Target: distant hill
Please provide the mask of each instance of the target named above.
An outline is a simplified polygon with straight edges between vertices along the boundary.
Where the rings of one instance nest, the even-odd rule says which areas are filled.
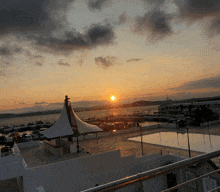
[[[141,100],[143,101],[138,101],[133,103],[118,105],[105,105],[93,107],[81,108],[74,108],[75,113],[76,112],[85,111],[104,110],[114,108],[125,108],[142,106],[159,105],[161,105],[167,103],[167,101],[145,101]],[[10,118],[28,116],[46,115],[53,114],[59,114],[61,111],[61,109],[56,109],[58,110],[50,110],[37,112],[25,113],[18,114],[10,113],[0,114],[0,119],[5,118]],[[215,101],[220,100],[220,96],[216,96],[217,97],[194,98],[182,100],[180,100],[170,101],[173,103],[185,103],[198,102],[211,101]]]
[[[220,100],[220,96],[215,96],[217,97],[210,97],[198,98],[194,98],[182,100],[174,101],[175,102],[189,103],[194,102],[198,102],[211,101],[215,101]]]

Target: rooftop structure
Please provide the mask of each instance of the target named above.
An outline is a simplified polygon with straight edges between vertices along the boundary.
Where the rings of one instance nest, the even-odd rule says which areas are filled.
[[[63,137],[71,136],[75,136],[79,134],[89,133],[93,132],[97,132],[104,131],[95,125],[91,125],[82,121],[75,113],[69,102],[68,101],[69,99],[66,95],[65,99],[64,106],[61,112],[61,114],[57,122],[52,126],[48,129],[42,132],[43,135],[50,139],[58,138]]]
[[[112,187],[121,191],[135,191],[139,190],[151,192],[158,192],[192,179],[214,171],[213,175],[204,177],[204,179],[199,179],[197,181],[181,187],[179,191],[185,192],[192,191],[206,191],[206,189],[212,189],[218,186],[220,182],[220,176],[218,167],[211,161],[209,159],[220,155],[220,151],[217,151],[210,153],[187,159],[170,154],[163,156],[159,153],[148,156],[137,157],[133,155],[122,157],[119,150],[106,152],[94,155],[84,156],[72,159],[67,159],[43,165],[29,166],[21,154],[19,148],[15,143],[12,155],[6,156],[0,158],[0,169],[2,174],[0,176],[1,192],[7,192],[15,191],[22,192],[46,192],[51,191],[55,192],[66,191],[93,191],[110,190]],[[5,187],[10,186],[10,188]]]
[[[108,144],[112,150],[91,155],[82,149],[80,153],[73,152],[69,153],[65,153],[67,143],[74,144],[74,142],[68,142],[68,138],[74,136],[74,127],[80,130],[80,126],[90,128],[83,122],[77,122],[76,116],[72,116],[75,121],[75,127],[72,123],[67,123],[72,112],[65,106],[61,114],[60,119],[65,122],[59,126],[50,127],[56,130],[62,129],[63,125],[67,128],[71,127],[73,134],[65,134],[68,132],[63,132],[59,136],[58,131],[51,138],[51,144],[55,145],[51,150],[58,147],[60,143],[64,147],[62,154],[47,153],[47,144],[40,141],[15,144],[11,154],[0,157],[0,178],[1,192],[9,192],[13,191],[24,192],[47,192],[51,191],[55,192],[66,191],[105,191],[113,190],[128,191],[140,191],[157,192],[178,186],[178,191],[186,192],[191,191],[208,191],[215,188],[220,185],[220,176],[218,167],[209,159],[220,156],[220,150],[190,158],[186,158],[170,154],[162,155],[162,153],[155,153],[151,155],[138,157],[132,154],[121,155],[121,151],[111,147],[113,147],[117,141],[121,147],[124,147],[137,151],[137,144],[131,141],[128,141],[126,137],[129,133],[122,135],[110,136],[106,138],[102,137],[102,142],[99,146],[105,148],[107,144],[107,140],[112,142]],[[92,148],[97,150],[98,146],[94,146],[95,140],[87,140],[87,149]],[[85,137],[77,134],[79,140]],[[189,180],[197,178],[196,180],[186,184]],[[48,131],[48,137],[54,133]],[[137,134],[137,127],[132,135]],[[98,133],[103,136],[106,133]],[[121,141],[118,141],[119,137],[122,137]],[[211,172],[213,175],[206,175]],[[184,186],[179,187],[183,182]],[[150,150],[146,146],[146,150]]]
[[[89,124],[84,122],[76,115],[69,102],[68,101],[69,99],[67,95],[65,98],[64,106],[61,112],[61,114],[57,122],[52,126],[46,130],[42,132],[41,132],[46,138],[51,139],[55,139],[51,141],[44,141],[45,145],[44,149],[56,155],[60,155],[64,153],[72,153],[77,151],[79,154],[80,150],[79,141],[78,137],[82,134],[98,132],[104,131],[98,127],[99,126]],[[72,137],[76,137],[77,142],[70,142],[73,141]],[[65,139],[63,139],[68,137],[70,139],[66,140]]]

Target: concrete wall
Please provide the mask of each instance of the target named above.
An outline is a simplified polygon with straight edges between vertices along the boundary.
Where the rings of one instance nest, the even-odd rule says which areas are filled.
[[[15,143],[14,148],[15,146],[14,154],[12,155],[1,157],[0,158],[0,180],[4,180],[13,178],[21,176],[25,173],[25,168],[26,168],[21,154],[20,153],[19,149],[17,147]]]
[[[29,142],[25,142],[17,144],[18,148],[22,149],[23,148],[27,148],[39,146],[44,144],[43,143],[42,141],[27,141]]]
[[[41,186],[47,191],[51,191],[55,192],[62,191],[79,191],[94,187],[97,185],[100,185],[116,180],[144,171],[164,165],[168,162],[172,162],[176,160],[174,156],[170,155],[164,156],[159,156],[159,154],[153,155],[150,157],[146,156],[146,157],[137,158],[133,155],[125,157],[121,157],[120,150],[116,150],[118,151],[113,151],[79,158],[34,168],[28,169],[24,177],[24,185],[25,191],[31,192],[37,190],[35,189]],[[156,183],[163,182],[159,178],[155,180]],[[161,183],[162,187],[165,184]],[[135,186],[131,186],[132,188]]]

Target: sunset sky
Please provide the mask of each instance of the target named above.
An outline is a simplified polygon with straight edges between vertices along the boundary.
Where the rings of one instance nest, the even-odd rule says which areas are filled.
[[[63,102],[65,95],[69,96],[72,102],[105,100],[109,101],[113,94],[116,98],[115,102],[125,102],[135,98],[135,100],[165,100],[167,96],[172,100],[196,97],[215,96],[220,95],[220,0],[120,0],[116,1],[108,0],[0,0],[0,110],[29,107]]]

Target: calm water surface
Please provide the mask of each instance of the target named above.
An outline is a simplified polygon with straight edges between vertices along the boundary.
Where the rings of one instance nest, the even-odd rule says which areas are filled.
[[[159,132],[161,133],[156,133],[143,136],[143,142],[153,144],[177,148],[184,149],[188,150],[188,144],[187,133],[166,132]],[[199,134],[189,133],[190,149],[194,151],[203,152],[207,153],[219,150],[220,148],[220,136],[214,135],[209,135]],[[140,136],[138,137],[129,138],[129,140],[136,141],[140,142],[141,140]]]
[[[153,105],[155,106],[145,106],[126,108],[111,109],[105,110],[90,111],[76,112],[79,118],[83,119],[92,118],[102,118],[111,115],[115,116],[122,115],[132,115],[135,111],[142,112],[148,114],[153,114],[153,113],[158,111],[158,105]],[[59,119],[60,114],[50,114],[52,115],[47,115],[29,116],[23,117],[9,118],[1,119],[0,122],[0,127],[2,127],[4,125],[18,125],[22,124],[35,123],[35,122],[40,120],[44,122],[44,123],[48,121],[53,122],[57,121],[58,117]]]

